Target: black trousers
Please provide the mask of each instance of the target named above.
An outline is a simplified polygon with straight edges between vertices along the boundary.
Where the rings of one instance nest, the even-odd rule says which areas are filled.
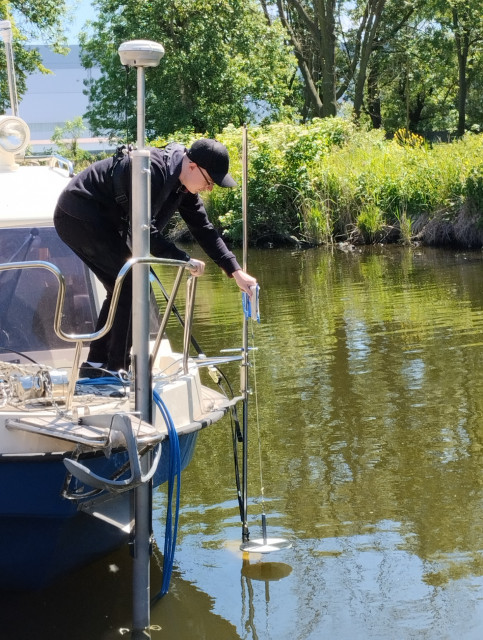
[[[89,221],[80,220],[70,215],[57,206],[54,215],[54,225],[60,237],[94,273],[106,289],[107,294],[101,308],[96,327],[96,331],[102,328],[106,323],[115,281],[119,272],[131,255],[131,250],[116,227],[98,215],[93,215]],[[103,337],[91,343],[88,357],[88,361],[104,363],[109,370],[128,369],[130,362],[130,351],[132,344],[131,314],[132,310],[132,279],[130,271],[123,284],[113,325],[109,333]]]

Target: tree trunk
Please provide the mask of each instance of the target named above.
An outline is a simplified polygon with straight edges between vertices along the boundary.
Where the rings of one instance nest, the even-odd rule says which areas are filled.
[[[322,74],[322,83],[321,87],[322,99],[322,117],[336,116],[337,112],[336,87],[336,76],[335,53],[336,40],[335,31],[335,0],[317,0],[317,11],[320,34],[320,58]]]
[[[281,0],[277,0],[277,5],[279,16],[290,38],[299,67],[305,82],[306,89],[306,93],[313,111],[316,116],[323,117],[323,102],[320,96],[308,63],[304,55],[304,49],[287,17]],[[312,29],[316,26],[312,23]]]
[[[459,20],[458,12],[456,8],[452,10],[458,65],[458,117],[457,136],[464,136],[466,125],[466,103],[468,86],[467,79],[467,66],[469,47],[469,34],[467,29],[460,25]]]
[[[367,102],[367,111],[371,120],[374,129],[380,129],[382,125],[381,103],[379,89],[379,76],[378,71],[375,66],[371,66],[368,77],[367,88],[368,99]]]
[[[356,119],[359,119],[363,103],[364,89],[366,83],[367,71],[371,54],[373,51],[373,46],[384,6],[386,0],[368,0],[364,17],[364,35],[361,48],[359,67],[355,84],[354,107],[354,112]]]

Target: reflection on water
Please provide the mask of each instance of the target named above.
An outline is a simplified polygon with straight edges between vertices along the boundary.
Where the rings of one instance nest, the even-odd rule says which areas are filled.
[[[260,281],[262,325],[254,327],[256,376],[262,447],[262,469],[270,534],[294,539],[294,550],[277,554],[277,559],[292,566],[293,572],[271,590],[270,606],[266,609],[261,591],[256,623],[259,638],[454,638],[478,638],[483,632],[481,556],[482,513],[481,509],[483,292],[481,287],[482,257],[479,253],[459,254],[419,249],[376,248],[346,253],[335,250],[251,252],[249,263]],[[239,607],[228,604],[241,598],[224,574],[227,561],[215,542],[238,537],[234,530],[238,515],[233,490],[225,483],[231,472],[228,437],[217,427],[201,438],[197,458],[185,477],[185,505],[178,558],[184,574],[216,597],[217,609],[242,630],[244,626]],[[201,344],[214,344],[222,331],[228,347],[239,344],[238,299],[226,309],[221,326],[211,330],[203,323],[218,315],[218,303],[228,304],[225,284],[217,278],[202,284],[216,302],[199,316]],[[256,426],[252,426],[250,494],[251,534],[259,538],[260,490]]]
[[[38,592],[19,594],[0,593],[2,600],[0,611],[0,637],[10,640],[112,640],[131,637],[130,628],[132,563],[128,552],[124,549],[111,555],[87,568],[59,581],[52,587]],[[174,570],[169,593],[153,605],[151,612],[151,638],[225,638],[229,640],[238,640],[239,636],[233,625],[211,611],[213,603],[212,598],[181,578],[178,572]],[[161,588],[162,576],[155,558],[151,568],[152,594]]]
[[[250,251],[249,266],[261,283],[261,324],[252,327],[255,345],[249,377],[257,392],[250,397],[249,524],[252,538],[260,538],[262,505],[267,513],[268,537],[290,538],[294,547],[265,557],[240,553],[241,527],[235,488],[229,418],[202,433],[194,462],[183,475],[176,569],[169,594],[152,608],[153,639],[236,638],[259,640],[450,639],[475,640],[483,635],[482,477],[483,433],[482,423],[483,327],[482,254],[419,249],[373,248],[364,250]],[[129,623],[129,582],[113,589],[111,577],[100,594],[81,592],[82,604],[71,591],[71,606],[51,619],[65,634],[46,633],[35,638],[115,638]],[[241,346],[241,303],[234,286],[211,264],[199,284],[194,333],[208,355],[217,355],[215,349]],[[157,540],[162,542],[166,501],[163,489],[155,495],[154,527]],[[67,620],[77,620],[83,609],[95,612],[89,631],[77,636]],[[14,601],[9,610],[20,607],[23,621],[30,611],[40,618],[37,596]],[[238,363],[223,367],[238,387]],[[42,595],[43,602],[54,602],[63,589]]]

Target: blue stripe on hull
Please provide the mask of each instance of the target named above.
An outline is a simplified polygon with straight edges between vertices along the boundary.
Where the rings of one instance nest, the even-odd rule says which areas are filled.
[[[2,543],[0,578],[0,589],[16,590],[35,589],[44,587],[61,575],[86,564],[126,543],[128,539],[128,534],[98,519],[81,512],[76,512],[72,517],[52,518],[30,517],[0,518],[0,527]]]
[[[129,535],[97,518],[78,511],[76,502],[61,497],[66,471],[61,457],[52,455],[18,458],[0,457],[0,485],[4,488],[0,493],[0,589],[28,589],[43,587],[61,574],[83,565],[111,551],[127,542]],[[84,457],[81,461],[99,475],[108,477],[128,459],[125,453],[115,453],[107,460],[103,455],[98,457]],[[180,436],[181,464],[182,470],[189,464],[194,453],[198,432]],[[153,480],[154,487],[164,483],[168,479],[169,446],[164,445],[159,466]],[[121,509],[129,509],[130,491],[115,497],[116,505]]]

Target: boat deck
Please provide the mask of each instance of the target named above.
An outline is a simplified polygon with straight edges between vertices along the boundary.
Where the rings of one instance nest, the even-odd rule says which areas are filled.
[[[12,407],[4,406],[0,411],[0,416],[6,410],[9,416],[5,421],[6,430],[11,433],[23,432],[51,438],[62,441],[69,449],[73,444],[86,449],[102,449],[124,445],[124,439],[114,424],[117,416],[126,416],[130,419],[134,435],[139,445],[152,445],[169,437],[168,429],[165,423],[155,415],[154,426],[139,418],[139,414],[133,410],[134,398],[131,390],[107,384],[95,386],[96,394],[84,393],[74,396],[75,401],[69,413],[65,414],[56,407],[46,412],[45,402],[40,399],[24,403],[20,411],[18,406],[13,414]],[[220,420],[228,410],[242,398],[236,397],[229,399],[223,396],[219,392],[203,386],[202,390],[204,411],[194,419],[176,424],[176,431],[179,436],[200,430]],[[121,394],[122,398],[112,397],[113,393]],[[58,444],[53,448],[58,450]]]

